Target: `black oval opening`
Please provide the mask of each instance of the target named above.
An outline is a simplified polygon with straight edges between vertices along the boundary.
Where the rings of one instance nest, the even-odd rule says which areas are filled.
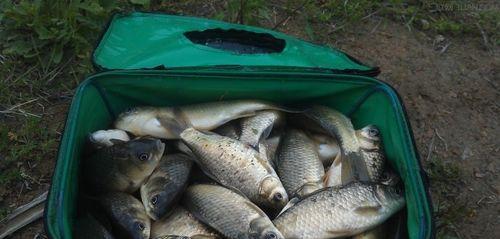
[[[225,30],[218,28],[216,29],[209,29],[202,31],[195,31],[185,32],[184,35],[191,41],[196,44],[204,45],[213,48],[233,52],[239,54],[251,54],[274,53],[282,52],[286,44],[285,40],[277,38],[267,33],[258,33],[241,30],[231,29]]]

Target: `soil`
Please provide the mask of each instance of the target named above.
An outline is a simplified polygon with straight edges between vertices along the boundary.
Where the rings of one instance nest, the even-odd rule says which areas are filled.
[[[446,167],[459,167],[460,177],[445,187],[431,176],[431,187],[436,215],[440,215],[437,230],[444,230],[445,222],[448,235],[458,238],[500,238],[500,182],[499,175],[500,165],[499,116],[500,110],[499,73],[500,65],[498,48],[486,47],[481,38],[465,37],[444,37],[409,29],[401,24],[388,20],[369,18],[357,27],[337,35],[333,34],[328,38],[315,40],[321,43],[337,47],[369,65],[380,66],[382,73],[378,78],[394,86],[402,97],[407,109],[421,159],[427,170],[432,171],[432,160],[439,160],[445,163]],[[308,40],[300,19],[292,18],[277,30]],[[38,235],[44,239],[43,228],[40,221],[17,232],[12,238],[33,238]],[[38,193],[48,188],[48,184],[44,184],[31,191],[21,194],[15,204],[20,205],[34,197]],[[464,209],[455,217],[448,217],[440,211],[442,205],[464,205]],[[55,159],[46,159],[43,176],[50,177]],[[64,120],[66,111],[62,110],[51,116],[55,119]],[[190,14],[202,16],[208,13],[201,11]],[[69,101],[61,102],[67,105]]]

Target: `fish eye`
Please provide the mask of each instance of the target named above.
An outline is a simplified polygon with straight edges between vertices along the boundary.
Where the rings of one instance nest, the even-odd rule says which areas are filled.
[[[374,137],[380,136],[379,135],[379,130],[378,130],[374,128],[370,128],[368,131],[369,136]]]
[[[130,114],[133,113],[135,109],[132,107],[130,107],[126,109],[125,112],[126,114]]]
[[[399,195],[402,195],[402,189],[398,187],[396,188],[395,189],[395,193]]]
[[[156,205],[158,202],[158,195],[154,195],[150,200],[150,202],[152,205]]]
[[[149,159],[149,154],[147,153],[140,153],[138,156],[139,160],[141,161],[145,161]]]
[[[144,231],[146,227],[145,227],[144,223],[138,222],[136,222],[136,226],[138,230],[143,231]]]
[[[264,238],[267,239],[276,239],[277,237],[277,236],[274,232],[270,232],[266,234]]]
[[[278,192],[279,193],[275,193],[273,197],[273,198],[275,201],[279,201],[283,200],[283,195],[282,194]]]

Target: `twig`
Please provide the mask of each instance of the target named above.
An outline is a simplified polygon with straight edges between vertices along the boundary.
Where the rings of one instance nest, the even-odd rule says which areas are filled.
[[[63,64],[58,67],[57,67],[45,75],[47,76],[41,79],[42,80],[43,80],[49,76],[51,77],[45,82],[48,83],[49,83],[58,76],[67,65],[71,62],[72,62],[73,58],[72,57],[69,59]]]
[[[417,11],[415,11],[410,19],[406,24],[405,22],[405,25],[411,33],[412,30],[410,24],[412,23],[417,13]]]
[[[431,139],[431,142],[430,142],[427,156],[426,161],[429,161],[432,153],[433,151],[434,143],[436,134],[434,133]]]
[[[380,25],[382,21],[382,19],[380,20],[379,21],[376,25],[370,32],[370,34],[372,34],[377,30]]]
[[[30,100],[26,102],[15,105],[8,109],[6,110],[9,111],[10,111],[20,107],[24,105],[28,104],[37,100],[39,99],[37,98]]]
[[[448,48],[451,44],[451,42],[449,42],[449,43],[442,47],[442,48],[439,53],[439,54],[443,54]]]
[[[40,98],[36,98],[26,102],[15,105],[6,110],[0,111],[0,114],[14,114],[21,115],[26,117],[27,115],[39,118],[41,118],[41,116],[27,112],[21,109],[17,109],[22,106],[33,102],[38,100]]]
[[[307,0],[305,0],[303,3],[294,9],[292,10],[293,11],[277,23],[275,25],[272,29],[273,30],[277,29],[278,27],[288,21],[292,16],[293,15],[298,11],[304,7],[309,1]]]
[[[488,38],[482,27],[481,28],[480,24],[476,22],[476,25],[480,31],[481,34],[483,39],[484,44],[487,49],[490,49],[489,44]]]
[[[479,206],[480,206],[480,204],[483,200],[487,198],[488,197],[484,196],[483,197],[475,203]]]
[[[240,24],[244,24],[244,21],[243,12],[245,0],[240,0],[240,8],[238,14],[238,18],[237,16],[239,23]]]
[[[382,9],[383,8],[379,8],[379,9],[371,13],[366,16],[365,15],[362,19],[361,17],[361,21],[362,21],[369,18],[374,15],[381,11]]]
[[[448,147],[447,142],[443,139],[445,138],[441,137],[437,130],[438,129],[434,129],[434,131],[437,137],[443,142],[445,146],[445,150],[448,151]]]

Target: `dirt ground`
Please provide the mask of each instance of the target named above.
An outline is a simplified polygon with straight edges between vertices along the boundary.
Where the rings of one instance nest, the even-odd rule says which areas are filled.
[[[499,176],[500,164],[499,90],[500,76],[498,71],[500,68],[499,51],[485,46],[480,38],[454,37],[444,37],[421,32],[415,29],[409,30],[401,24],[388,20],[373,17],[366,20],[360,26],[337,35],[333,34],[329,37],[315,40],[320,43],[334,46],[354,56],[367,64],[380,66],[382,73],[378,78],[389,83],[397,89],[403,99],[407,109],[422,161],[430,175],[433,200],[436,214],[439,218],[437,225],[439,230],[445,230],[441,238],[500,238],[500,180]],[[40,183],[32,185],[31,190],[25,189],[10,201],[17,205],[28,201],[38,193],[48,188],[55,159],[51,158],[43,161],[34,174],[41,178]],[[44,111],[51,112],[43,117],[49,117],[57,131],[61,132],[69,100],[56,100]],[[45,238],[41,222],[37,222],[15,234],[10,238]],[[277,30],[309,40],[305,32],[297,26],[301,24],[300,19],[292,18]],[[202,16],[207,15],[205,11],[200,10],[191,14]],[[23,184],[21,182],[13,192],[19,191]]]

